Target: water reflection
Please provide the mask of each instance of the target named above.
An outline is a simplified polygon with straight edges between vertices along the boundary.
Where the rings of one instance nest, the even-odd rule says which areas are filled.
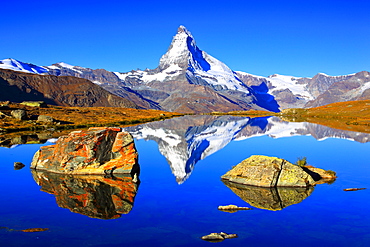
[[[301,202],[306,198],[311,195],[315,187],[299,188],[293,188],[279,187],[267,188],[252,186],[244,185],[233,183],[228,182],[223,180],[223,183],[231,190],[243,200],[252,206],[257,208],[275,211],[284,209],[284,208],[294,204],[297,204]]]
[[[347,139],[363,143],[370,141],[370,134],[346,131],[331,128],[315,124],[307,123],[286,122],[276,117],[269,117],[255,118],[228,116],[206,116],[188,116],[149,123],[137,126],[125,128],[125,130],[129,132],[137,139],[153,140],[157,142],[162,155],[165,156],[178,183],[181,184],[189,177],[197,162],[220,150],[232,141],[242,140],[254,137],[266,135],[273,138],[287,137],[297,135],[310,135],[319,140],[323,140],[327,138],[338,138]]]
[[[122,175],[107,177],[102,176],[72,175],[57,174],[53,173],[32,170],[33,177],[37,184],[41,187],[41,191],[53,194],[59,207],[68,209],[72,212],[82,214],[92,218],[107,219],[112,219],[119,218],[123,214],[127,214],[132,210],[135,197],[138,189],[138,183],[135,183],[130,175]]]
[[[43,132],[43,133],[23,134],[16,134],[16,133],[12,135],[9,134],[5,135],[0,135],[0,147],[11,147],[15,145],[28,144],[42,144],[53,137],[53,133],[49,132]]]

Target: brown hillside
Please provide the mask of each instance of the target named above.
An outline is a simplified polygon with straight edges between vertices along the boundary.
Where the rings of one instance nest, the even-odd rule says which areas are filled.
[[[95,107],[118,107],[139,108],[136,104],[128,100],[110,93],[88,80],[80,78],[69,76],[40,75],[20,72],[9,70],[0,69],[0,101],[6,101],[8,100],[13,102],[34,101],[42,100],[49,104],[62,106]]]

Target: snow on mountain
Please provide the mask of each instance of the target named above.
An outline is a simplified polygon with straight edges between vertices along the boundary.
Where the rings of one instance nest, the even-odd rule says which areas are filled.
[[[63,62],[59,62],[59,63],[54,64],[50,66],[46,66],[46,68],[55,70],[59,70],[64,68],[72,70],[81,74],[84,73],[80,70],[82,69],[86,69],[78,66],[74,66]]]
[[[168,50],[161,58],[159,68],[168,68],[171,64],[176,64],[185,69],[187,69],[186,74],[189,81],[193,84],[207,84],[214,87],[217,90],[227,89],[232,90],[237,90],[242,92],[249,93],[248,87],[239,79],[235,75],[235,74],[230,68],[220,61],[199,49],[192,35],[184,26],[180,26]]]
[[[184,26],[180,26],[177,33],[174,37],[168,50],[160,59],[159,65],[156,70],[139,70],[126,73],[114,72],[123,81],[128,78],[139,79],[143,84],[154,81],[168,81],[180,75],[186,70],[186,77],[191,84],[198,84],[210,86],[217,90],[229,89],[230,90],[237,90],[249,94],[249,89],[240,79],[236,77],[234,72],[230,68],[220,61],[198,48],[192,35]]]
[[[301,95],[299,96],[304,97],[308,100],[309,100],[315,99],[313,97],[308,91],[305,84],[299,83],[299,77],[286,76],[282,75],[275,74],[270,76],[267,79],[271,84],[273,88],[271,91],[272,94],[274,91],[288,89],[295,95]]]
[[[159,67],[161,71],[162,70],[165,69],[173,64],[179,65],[179,67],[187,68],[188,64],[188,59],[190,51],[189,50],[188,43],[188,39],[190,39],[193,43],[195,47],[195,43],[193,38],[191,34],[184,26],[180,26],[177,33],[173,38],[170,46],[168,50],[160,59]]]
[[[362,86],[360,90],[362,94],[365,90],[370,89],[370,81],[367,82]]]
[[[149,70],[138,70],[125,73],[115,72],[113,73],[115,74],[123,81],[127,78],[133,78],[137,79],[141,81],[145,84],[154,81],[163,81],[170,80],[178,76],[182,73],[183,69],[181,68],[176,64],[172,64],[160,72],[156,73],[154,73]]]
[[[18,61],[19,60],[8,58],[10,59],[6,59],[0,60],[0,68],[5,69],[9,69],[11,70],[24,72],[38,74],[43,74],[48,72],[48,69],[42,67],[27,63],[25,63]]]
[[[269,92],[272,94],[277,91],[288,89],[295,95],[299,95],[307,100],[311,100],[315,98],[310,94],[310,93],[307,88],[307,84],[303,83],[300,82],[301,77],[296,77],[276,74],[266,77],[254,75],[245,72],[239,71],[237,71],[238,74],[243,75],[247,75],[253,77],[257,79],[262,79],[266,81],[268,83],[270,83],[269,88]],[[309,79],[311,78],[306,78]]]

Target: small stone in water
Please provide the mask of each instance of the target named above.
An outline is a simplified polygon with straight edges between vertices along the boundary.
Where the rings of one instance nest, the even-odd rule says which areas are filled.
[[[208,235],[202,237],[201,239],[214,242],[219,242],[225,240],[223,239],[236,238],[237,236],[237,234],[229,234],[222,232],[218,233],[212,233]]]
[[[345,189],[342,190],[346,191],[353,191],[364,190],[367,188],[349,188]]]
[[[22,163],[20,162],[14,162],[14,168],[15,170],[19,170],[23,168],[24,167],[26,166]]]

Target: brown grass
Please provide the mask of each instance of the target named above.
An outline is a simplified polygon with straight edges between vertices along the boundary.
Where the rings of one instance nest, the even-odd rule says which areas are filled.
[[[17,120],[11,117],[5,117],[1,119],[0,127],[3,132],[10,132],[30,130],[41,130],[46,128],[63,129],[81,128],[95,126],[121,126],[130,125],[170,118],[177,116],[181,116],[183,114],[154,110],[141,110],[129,108],[109,107],[72,107],[50,106],[46,108],[34,107],[26,106],[18,104],[10,104],[6,107],[2,107],[0,111],[9,116],[11,111],[15,109],[26,109],[29,120]],[[46,115],[54,118],[55,122],[51,124],[40,123],[36,121],[38,115]]]
[[[315,123],[338,129],[361,132],[370,133],[370,100],[365,100],[361,101],[357,101],[339,102],[323,106],[313,108],[303,109],[287,109],[278,114],[278,116],[282,117],[284,120],[298,122],[308,122]]]

